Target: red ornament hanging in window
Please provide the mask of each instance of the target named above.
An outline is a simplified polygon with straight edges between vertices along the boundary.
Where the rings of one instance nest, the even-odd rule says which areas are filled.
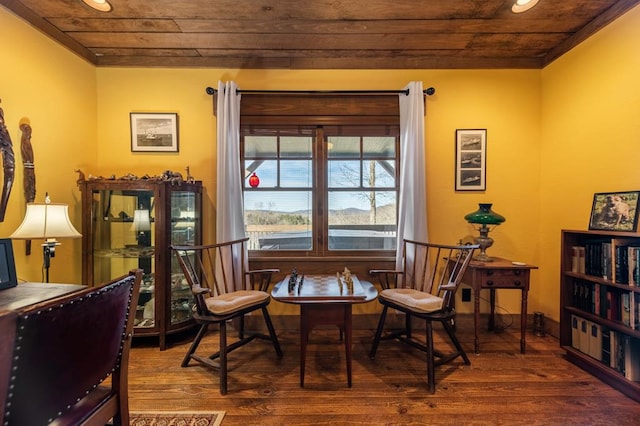
[[[258,177],[254,171],[251,176],[249,178],[249,185],[253,188],[255,188],[259,186],[260,181]]]

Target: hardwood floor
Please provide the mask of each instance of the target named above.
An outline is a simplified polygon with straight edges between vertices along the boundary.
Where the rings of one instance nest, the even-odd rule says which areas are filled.
[[[458,357],[453,363],[436,368],[437,383],[435,396],[426,394],[426,369],[423,353],[396,341],[382,341],[375,360],[368,358],[374,327],[353,329],[353,388],[347,388],[344,347],[339,340],[337,328],[316,330],[311,333],[304,388],[299,388],[299,336],[296,328],[286,328],[296,317],[274,318],[284,356],[279,361],[270,342],[255,341],[231,353],[229,359],[228,395],[220,396],[217,372],[198,365],[182,368],[180,364],[192,336],[175,336],[169,348],[162,352],[149,342],[135,341],[130,360],[130,409],[135,410],[226,410],[223,425],[339,425],[378,424],[535,425],[640,425],[640,404],[564,360],[557,338],[527,335],[527,354],[519,354],[519,331],[515,325],[500,333],[481,332],[481,354],[473,355],[473,334],[470,318],[460,316],[458,323],[458,334],[471,359],[471,366],[464,366]],[[217,346],[217,331],[204,338],[203,348],[213,352]],[[436,347],[447,350],[438,325]]]

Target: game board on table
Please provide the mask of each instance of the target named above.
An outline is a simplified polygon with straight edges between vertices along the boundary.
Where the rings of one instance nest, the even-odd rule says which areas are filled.
[[[273,296],[276,300],[287,301],[305,301],[310,302],[315,301],[342,300],[346,301],[353,300],[361,300],[367,298],[359,281],[356,276],[351,276],[352,284],[348,285],[342,277],[340,281],[336,275],[318,275],[298,276],[290,292],[289,284],[291,277],[289,274],[274,290]]]

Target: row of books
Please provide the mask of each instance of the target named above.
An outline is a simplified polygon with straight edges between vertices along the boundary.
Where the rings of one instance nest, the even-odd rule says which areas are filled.
[[[612,242],[592,242],[588,243],[583,246],[572,246],[572,261],[571,268],[572,272],[582,273],[603,278],[621,284],[627,284],[631,286],[640,286],[640,246],[624,245],[618,245],[612,246]]]
[[[573,281],[572,306],[589,313],[614,321],[622,323],[626,326],[636,330],[640,330],[640,293],[607,286],[585,280],[575,278]]]
[[[588,320],[573,314],[571,319],[572,329],[572,347],[592,357],[620,373],[628,380],[640,382],[640,340]]]

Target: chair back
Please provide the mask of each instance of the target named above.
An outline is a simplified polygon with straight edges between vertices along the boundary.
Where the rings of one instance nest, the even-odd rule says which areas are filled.
[[[213,244],[190,246],[171,246],[187,281],[195,297],[196,308],[199,315],[208,315],[205,299],[211,296],[216,296],[240,290],[254,289],[255,283],[249,280],[246,273],[246,243],[249,238],[244,238],[227,242]]]
[[[403,257],[404,261],[402,275],[402,286],[437,295],[443,299],[443,309],[448,310],[452,307],[453,298],[476,249],[479,245],[447,245],[421,242],[405,239],[403,243]]]
[[[142,271],[137,270],[98,287],[90,288],[31,306],[18,313],[12,371],[9,383],[11,390],[4,401],[4,425],[44,425],[54,421],[58,424],[81,424],[89,418],[104,422],[116,416],[128,425],[128,412],[127,373],[129,352],[133,327],[133,316],[129,314],[136,307]],[[112,407],[109,412],[95,416],[97,412],[108,406]],[[104,385],[106,378],[110,378],[110,386]]]
[[[14,345],[15,339],[17,315],[15,311],[4,311],[0,313],[0,335],[3,341],[0,347],[0,403],[5,401],[9,388],[9,382],[12,363]],[[4,425],[4,406],[0,412],[0,425]]]

